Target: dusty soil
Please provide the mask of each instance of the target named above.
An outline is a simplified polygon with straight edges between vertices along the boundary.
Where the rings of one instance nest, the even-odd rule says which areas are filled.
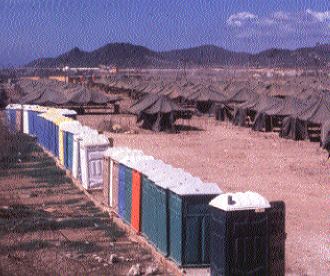
[[[56,167],[54,160],[41,151],[28,136],[20,136],[14,139],[5,134],[1,128],[1,145],[3,150],[0,155],[0,275],[126,275],[133,264],[141,263],[142,270],[153,264],[159,265],[159,275],[169,275],[170,273],[154,260],[150,252],[142,246],[130,240],[125,233],[110,221],[108,214],[103,212],[87,199],[86,195],[73,185],[71,181],[64,172]],[[110,261],[111,254],[116,254],[120,260],[114,263]]]
[[[319,148],[319,144],[302,141],[298,142],[279,138],[278,133],[268,133],[254,132],[246,128],[235,127],[230,124],[217,122],[212,118],[195,118],[189,122],[177,122],[189,129],[204,129],[200,131],[183,131],[178,134],[157,134],[141,130],[139,134],[108,134],[114,138],[114,146],[129,146],[143,151],[176,167],[180,167],[207,182],[216,182],[224,192],[255,191],[263,195],[269,200],[283,200],[286,204],[286,230],[287,234],[286,249],[286,273],[292,275],[330,275],[330,267],[329,236],[330,232],[329,207],[330,161],[327,161],[327,153]],[[105,116],[83,116],[78,118],[82,123],[95,127]],[[132,119],[120,118],[123,124],[132,125]]]

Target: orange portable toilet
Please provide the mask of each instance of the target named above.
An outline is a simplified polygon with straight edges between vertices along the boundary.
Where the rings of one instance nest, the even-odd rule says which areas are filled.
[[[140,213],[141,207],[141,174],[135,170],[133,170],[132,173],[132,196],[131,217],[131,227],[139,233],[140,231],[140,223],[141,211]]]

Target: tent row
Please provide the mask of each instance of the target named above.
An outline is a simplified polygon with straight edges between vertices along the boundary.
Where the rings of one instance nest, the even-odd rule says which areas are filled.
[[[53,106],[62,105],[79,105],[102,104],[102,105],[120,100],[118,96],[107,95],[99,90],[92,89],[76,84],[69,83],[69,84],[53,80],[40,80],[36,81],[30,80],[20,80],[16,85],[15,83],[16,90],[20,90],[20,93],[25,96],[20,97],[19,104],[29,104]]]
[[[330,135],[329,125],[330,117],[330,92],[324,90],[306,98],[302,99],[291,97],[280,98],[256,94],[242,90],[239,96],[228,100],[225,104],[219,105],[216,112],[217,119],[223,121],[227,120],[232,121],[234,125],[243,126],[251,126],[254,131],[272,131],[277,128],[281,137],[297,140],[313,140],[314,136],[321,130],[321,146],[326,149],[330,150],[330,143],[329,145]]]

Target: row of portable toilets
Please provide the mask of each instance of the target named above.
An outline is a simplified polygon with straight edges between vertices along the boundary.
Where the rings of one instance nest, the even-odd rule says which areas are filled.
[[[269,202],[259,194],[253,192],[224,194],[216,183],[204,183],[200,178],[194,177],[182,169],[175,168],[140,151],[122,147],[112,147],[107,138],[91,128],[81,125],[75,118],[76,114],[73,110],[48,108],[39,106],[8,105],[6,109],[7,124],[10,131],[20,131],[36,137],[38,143],[58,159],[63,166],[70,171],[73,177],[79,179],[84,189],[103,189],[105,202],[122,220],[138,233],[142,234],[160,253],[169,258],[182,267],[210,267],[211,275],[284,275],[285,209],[283,202]]]

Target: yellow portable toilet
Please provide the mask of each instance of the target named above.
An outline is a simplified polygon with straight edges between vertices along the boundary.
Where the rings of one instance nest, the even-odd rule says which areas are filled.
[[[56,127],[58,135],[58,147],[59,145],[58,152],[58,156],[60,163],[60,164],[64,165],[64,142],[65,144],[64,134],[63,130],[59,127],[61,123],[71,121],[73,121],[73,119],[65,117],[61,115],[60,115],[53,120],[55,121],[53,121]]]

